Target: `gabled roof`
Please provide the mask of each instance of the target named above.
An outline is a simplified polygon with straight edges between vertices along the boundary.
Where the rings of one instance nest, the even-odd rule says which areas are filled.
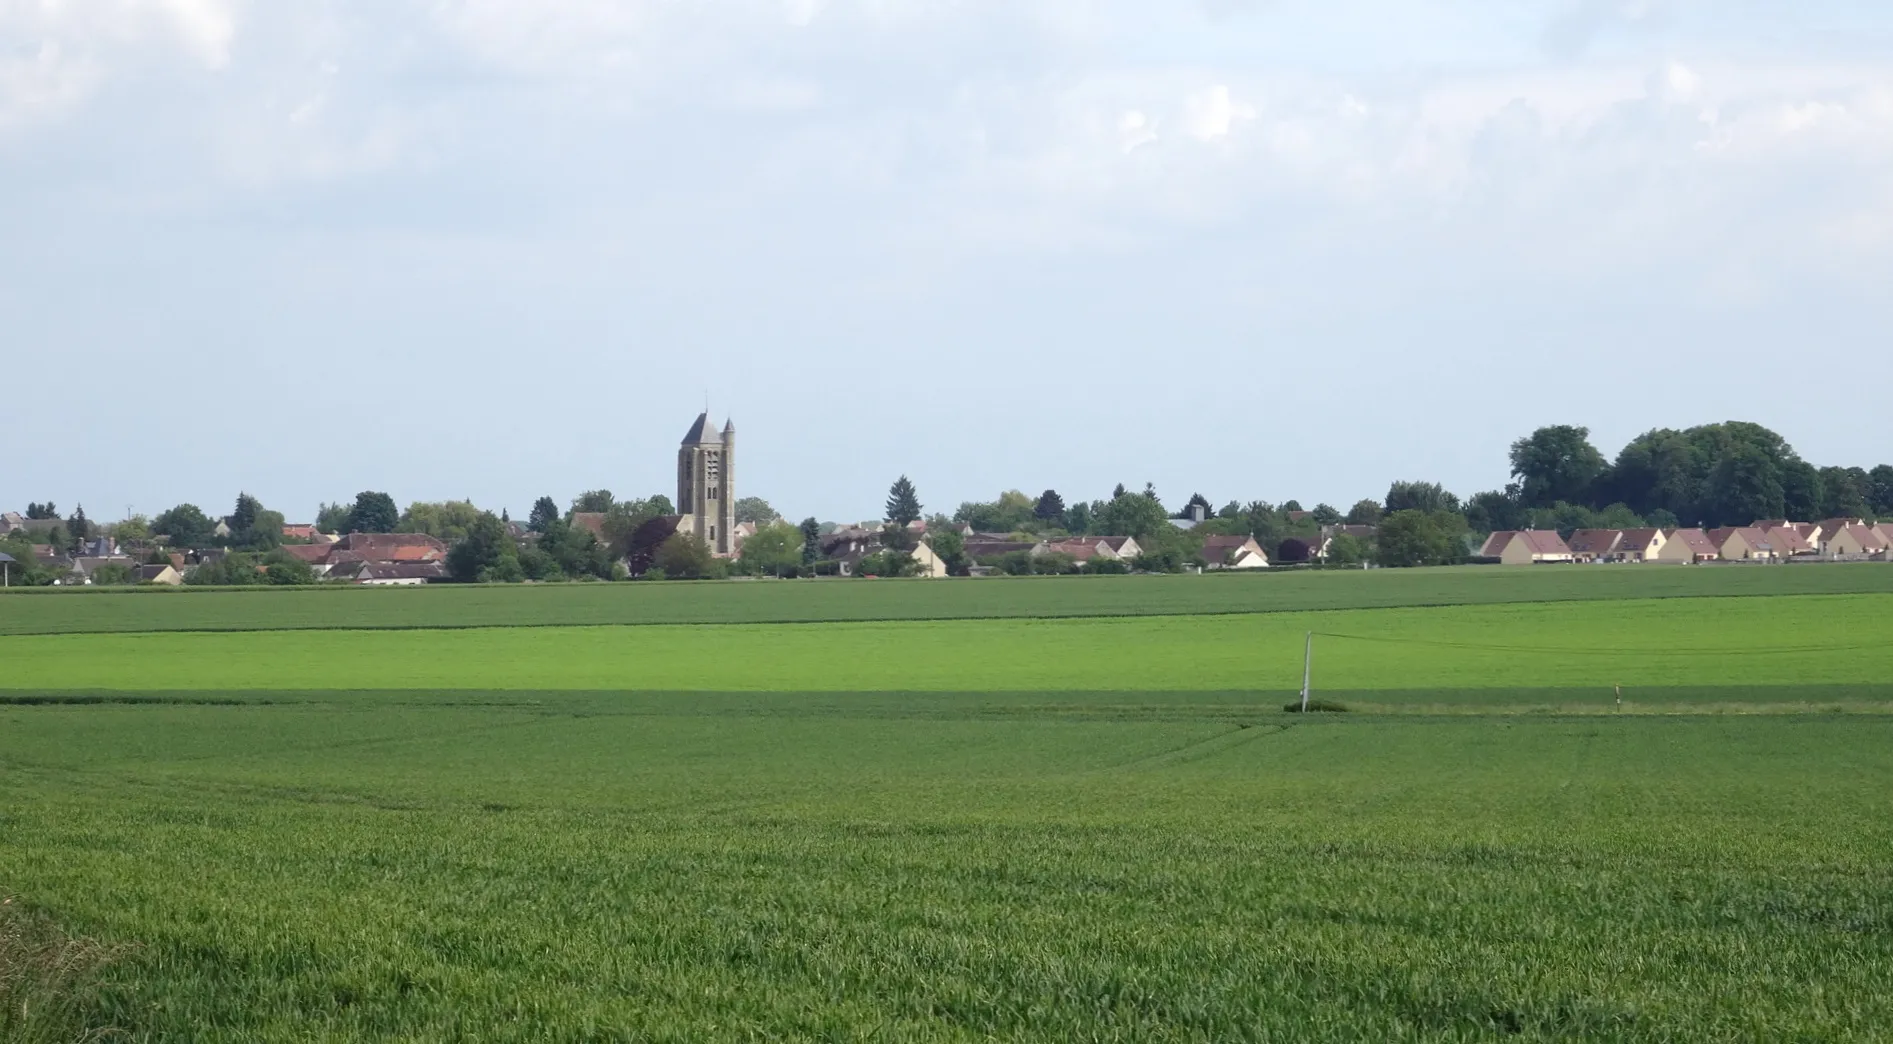
[[[351,552],[368,561],[415,561],[444,556],[448,549],[445,543],[434,537],[424,534],[380,534],[352,533],[333,546],[334,550]]]
[[[1843,530],[1859,543],[1865,552],[1874,552],[1886,549],[1888,540],[1875,528],[1861,524],[1846,526]]]
[[[1823,542],[1841,530],[1856,525],[1862,525],[1864,520],[1853,518],[1837,518],[1822,521],[1818,524]]]
[[[1637,552],[1648,553],[1651,547],[1663,533],[1660,529],[1653,528],[1623,529],[1621,542],[1619,549],[1626,552]]]
[[[1673,542],[1679,541],[1685,544],[1695,554],[1719,554],[1720,545],[1713,541],[1705,531],[1699,528],[1678,528],[1666,531],[1667,539]]]
[[[1623,531],[1614,529],[1579,529],[1574,532],[1567,544],[1570,551],[1575,554],[1605,555],[1617,549],[1623,538]]]
[[[601,542],[606,541],[604,525],[607,513],[599,512],[573,512],[570,522],[571,527],[592,533]]]
[[[335,546],[331,544],[304,544],[302,545],[284,545],[280,549],[292,557],[311,565],[323,564],[328,560]]]
[[[1793,525],[1783,523],[1760,527],[1773,549],[1779,554],[1809,553],[1816,549]]]
[[[1481,557],[1498,557],[1514,541],[1522,541],[1534,557],[1551,556],[1569,556],[1573,551],[1554,530],[1526,530],[1522,531],[1497,531],[1490,535],[1480,551]]]

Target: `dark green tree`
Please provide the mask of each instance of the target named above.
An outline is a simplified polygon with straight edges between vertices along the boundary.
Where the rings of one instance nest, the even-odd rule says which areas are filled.
[[[1858,467],[1826,467],[1817,472],[1823,489],[1817,510],[1807,515],[1793,516],[1804,520],[1810,519],[1863,518],[1874,513],[1871,501],[1873,482],[1868,472]]]
[[[958,530],[943,527],[936,531],[930,531],[928,539],[930,547],[945,566],[951,576],[963,576],[967,574],[970,563],[966,555],[964,539]]]
[[[1416,511],[1431,513],[1444,511],[1456,512],[1460,510],[1458,498],[1437,483],[1396,481],[1390,487],[1385,504],[1385,513],[1389,515],[1402,511]]]
[[[1826,496],[1826,486],[1822,472],[1805,461],[1793,460],[1782,464],[1782,482],[1785,518],[1793,520],[1825,519],[1833,516],[1823,513]]]
[[[1411,509],[1405,509],[1388,514],[1380,523],[1376,544],[1376,558],[1383,567],[1410,567],[1448,564],[1465,559],[1465,518],[1455,511],[1441,510],[1428,512]]]
[[[1332,525],[1341,523],[1343,518],[1338,509],[1328,503],[1318,503],[1312,513],[1313,520],[1320,525]]]
[[[657,549],[654,564],[668,579],[701,579],[713,577],[716,563],[705,541],[694,533],[679,532],[672,535]]]
[[[359,493],[350,512],[346,528],[349,532],[370,533],[389,533],[394,531],[401,515],[392,497],[384,492],[364,491]]]
[[[1871,489],[1870,505],[1877,518],[1882,522],[1893,518],[1893,465],[1882,465],[1873,468],[1870,474]]]
[[[1052,489],[1046,489],[1040,496],[1034,509],[1034,516],[1042,522],[1062,526],[1065,520],[1066,508],[1062,496]]]
[[[315,524],[318,531],[329,534],[341,534],[347,531],[351,507],[346,504],[323,502],[319,507]]]
[[[1348,512],[1345,519],[1346,523],[1354,525],[1372,525],[1377,524],[1382,516],[1383,512],[1380,502],[1372,500],[1359,500]]]
[[[1706,506],[1712,525],[1743,526],[1757,520],[1785,517],[1785,501],[1781,479],[1781,458],[1769,456],[1765,450],[1753,445],[1736,445],[1718,462],[1706,485]]]
[[[885,506],[885,519],[903,526],[922,518],[922,507],[913,484],[904,473],[891,485]]]
[[[523,577],[518,560],[517,548],[501,520],[490,512],[483,512],[470,527],[465,537],[453,545],[447,557],[447,568],[453,579],[462,582],[503,582],[514,577]]]
[[[821,552],[821,531],[819,521],[812,516],[799,523],[802,541],[801,550],[801,557],[804,565],[811,565],[819,559]]]
[[[1168,513],[1159,499],[1143,493],[1134,493],[1115,498],[1099,506],[1091,528],[1101,535],[1135,537],[1141,545],[1154,534],[1175,530]]]
[[[42,504],[37,502],[29,503],[26,514],[26,518],[32,520],[47,520],[59,518],[54,502],[49,501]]]
[[[611,491],[604,489],[585,491],[572,502],[571,510],[575,513],[602,513],[610,511],[615,499]]]
[[[1465,513],[1468,524],[1473,531],[1486,533],[1525,529],[1529,522],[1529,511],[1520,500],[1518,484],[1509,484],[1505,491],[1488,491],[1477,494],[1467,503]]]
[[[215,539],[214,524],[196,505],[186,503],[178,505],[158,515],[153,521],[151,527],[154,533],[167,536],[169,545],[175,548],[194,548],[210,546]]]
[[[775,521],[781,517],[765,499],[760,497],[742,497],[734,503],[734,512],[737,523],[747,522],[762,526]]]
[[[531,510],[527,527],[530,532],[543,533],[551,522],[560,518],[560,512],[551,496],[542,496],[536,500]]]
[[[1606,458],[1589,442],[1589,428],[1567,425],[1555,425],[1541,428],[1513,443],[1510,450],[1512,474],[1519,481],[1521,501],[1528,507],[1547,506],[1555,502],[1588,503],[1594,482],[1607,470]]]

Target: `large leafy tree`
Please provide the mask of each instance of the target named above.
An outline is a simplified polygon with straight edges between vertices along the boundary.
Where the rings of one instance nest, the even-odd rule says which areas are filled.
[[[455,580],[463,582],[502,582],[524,578],[516,546],[502,521],[490,512],[482,512],[474,521],[465,536],[453,545],[447,557],[447,570]]]
[[[1870,507],[1882,522],[1893,516],[1893,465],[1883,465],[1874,468],[1870,473],[1871,488]]]
[[[194,504],[184,503],[159,514],[152,522],[152,532],[168,537],[171,547],[190,548],[209,546],[215,538],[214,524],[204,512]]]
[[[1460,511],[1459,499],[1437,483],[1414,481],[1397,481],[1391,484],[1385,503],[1385,513],[1389,515],[1402,511],[1419,511],[1424,513]]]
[[[1781,461],[1755,445],[1737,445],[1724,455],[1709,476],[1705,490],[1705,507],[1716,525],[1745,525],[1755,520],[1785,517],[1785,500],[1781,478]]]
[[[671,535],[657,550],[653,564],[669,579],[699,579],[712,577],[715,572],[715,560],[705,541],[694,533],[681,532]]]
[[[1566,425],[1555,425],[1541,428],[1511,444],[1510,455],[1512,474],[1519,482],[1521,499],[1527,507],[1542,507],[1558,501],[1585,503],[1590,496],[1593,484],[1607,470],[1606,458],[1589,442],[1589,428]]]
[[[364,491],[359,493],[350,512],[346,528],[349,532],[372,533],[392,533],[399,522],[400,513],[392,497],[384,492]]]
[[[1346,523],[1354,525],[1372,525],[1377,524],[1384,513],[1380,502],[1365,499],[1359,501],[1351,507],[1345,518]]]
[[[1529,524],[1530,510],[1521,502],[1518,486],[1514,482],[1503,491],[1486,491],[1473,496],[1466,505],[1465,516],[1470,527],[1475,531],[1487,533],[1523,529]]]
[[[1444,510],[1430,511],[1404,509],[1390,514],[1380,522],[1376,544],[1376,558],[1381,565],[1391,567],[1409,567],[1447,564],[1465,559],[1465,518],[1456,512]]]
[[[922,506],[918,498],[914,485],[908,477],[903,474],[890,487],[885,506],[884,518],[888,521],[904,526],[922,518]]]
[[[397,522],[398,532],[431,535],[450,545],[464,538],[484,512],[468,501],[447,501],[443,502],[412,502]]]
[[[59,518],[54,502],[49,501],[44,503],[33,502],[28,505],[25,517],[30,520],[47,520]]]
[[[571,510],[576,513],[601,513],[608,512],[615,501],[611,491],[604,489],[585,491],[572,501]]]
[[[976,532],[1009,533],[1034,528],[1038,520],[1036,515],[1037,501],[1019,490],[1008,490],[1000,494],[995,502],[963,502],[955,512],[952,521],[972,526]]]
[[[734,512],[737,523],[749,522],[760,526],[777,521],[781,517],[765,499],[753,496],[740,498],[734,503]]]
[[[246,550],[267,551],[280,546],[283,539],[283,517],[281,513],[266,509],[256,497],[246,493],[240,493],[232,512],[224,521],[231,532],[228,539],[231,547]]]
[[[1794,520],[1835,517],[1824,512],[1827,484],[1824,480],[1823,471],[1802,460],[1784,462],[1781,471],[1785,517]]]
[[[1817,510],[1795,517],[1806,518],[1817,516],[1822,519],[1841,518],[1862,518],[1874,513],[1872,503],[1873,481],[1868,472],[1858,467],[1828,467],[1818,470],[1821,487]]]
[[[782,576],[798,568],[802,563],[802,530],[797,526],[782,522],[772,522],[761,526],[743,542],[739,561],[744,571],[751,574]]]
[[[1142,493],[1128,493],[1097,505],[1092,528],[1101,535],[1132,536],[1142,544],[1153,535],[1175,531],[1168,512],[1160,500],[1148,492]]]
[[[340,503],[329,503],[325,502],[319,505],[315,526],[322,533],[339,534],[347,531],[351,509],[351,505]]]

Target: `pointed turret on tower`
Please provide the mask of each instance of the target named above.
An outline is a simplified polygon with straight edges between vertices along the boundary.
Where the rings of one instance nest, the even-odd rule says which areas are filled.
[[[702,538],[713,554],[726,557],[733,553],[735,535],[733,465],[735,431],[732,423],[727,422],[719,436],[706,410],[696,420],[683,439],[678,458],[678,489],[677,508],[691,530]]]

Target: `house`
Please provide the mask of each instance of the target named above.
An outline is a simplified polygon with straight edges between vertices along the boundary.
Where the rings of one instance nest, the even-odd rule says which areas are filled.
[[[1888,541],[1875,529],[1860,523],[1848,524],[1835,523],[1830,530],[1828,522],[1821,524],[1826,535],[1820,550],[1821,557],[1832,559],[1856,559],[1887,551]]]
[[[354,583],[375,586],[415,586],[449,579],[444,563],[438,560],[419,561],[367,562],[355,578]]]
[[[1118,557],[1104,543],[1096,538],[1087,538],[1079,537],[1047,544],[1047,553],[1066,555],[1081,564],[1096,558],[1113,558]]]
[[[15,532],[42,536],[54,529],[63,527],[64,523],[61,518],[35,519],[26,518],[15,512],[0,513],[0,535],[7,535]]]
[[[950,575],[944,562],[924,539],[909,553],[916,567],[916,576],[924,578],[944,578]],[[879,550],[878,546],[873,550],[853,550],[840,555],[832,556],[837,563],[839,576],[853,576],[858,574],[861,562],[871,554]]]
[[[1773,546],[1761,531],[1753,527],[1723,527],[1708,531],[1707,537],[1717,549],[1722,561],[1768,561],[1774,558]]]
[[[1113,557],[1124,560],[1135,559],[1141,555],[1141,547],[1133,537],[1125,536],[1099,536],[1085,539],[1099,541],[1108,551],[1107,557]]]
[[[1373,542],[1377,537],[1378,527],[1374,525],[1356,524],[1334,524],[1322,526],[1320,532],[1322,537],[1329,540],[1339,536],[1345,535],[1364,542]]]
[[[1818,533],[1815,540],[1820,556],[1831,558],[1863,553],[1854,549],[1860,542],[1860,535],[1851,531],[1855,526],[1865,528],[1864,519],[1835,518],[1817,523]],[[1830,545],[1837,545],[1840,550],[1830,550]]]
[[[1170,520],[1171,524],[1180,529],[1188,530],[1202,524],[1212,516],[1212,512],[1208,505],[1199,500],[1193,500],[1185,509],[1183,514]]]
[[[1872,528],[1891,546],[1893,546],[1893,522],[1882,522]]]
[[[0,512],[0,535],[5,535],[24,528],[25,519],[19,512]]]
[[[1664,531],[1665,540],[1655,559],[1662,562],[1675,562],[1689,564],[1716,561],[1721,557],[1719,545],[1713,542],[1705,531],[1699,528],[1678,528]]]
[[[1509,565],[1568,563],[1575,560],[1570,548],[1554,530],[1496,531],[1487,539],[1480,552],[1481,556],[1498,559],[1502,564]]]
[[[1818,548],[1807,540],[1792,523],[1778,523],[1771,525],[1757,525],[1769,541],[1771,548],[1779,559],[1786,560],[1795,556],[1812,555],[1818,553]]]
[[[605,528],[606,512],[573,512],[570,521],[571,528],[589,532],[601,543],[609,543]]]
[[[183,582],[183,578],[177,569],[170,564],[149,564],[140,566],[135,576],[139,582],[167,586],[180,586]]]
[[[1614,529],[1578,529],[1567,542],[1574,561],[1588,563],[1613,561],[1623,538],[1623,531]]]
[[[322,533],[314,524],[285,524],[282,528],[282,533],[285,538],[300,540],[311,544],[322,543],[332,543],[340,540],[339,536]]]
[[[434,537],[424,534],[380,534],[352,533],[330,546],[333,552],[349,552],[368,562],[423,562],[444,560],[449,549],[446,544]]]
[[[1663,530],[1655,528],[1640,528],[1621,531],[1621,538],[1613,554],[1613,561],[1639,563],[1660,560],[1660,553],[1667,540]]]
[[[1252,535],[1213,535],[1205,538],[1203,552],[1208,569],[1251,569],[1266,568],[1270,565],[1267,555]]]
[[[1018,541],[1007,539],[997,539],[983,534],[963,541],[965,555],[970,559],[980,559],[995,558],[1018,552],[1023,552],[1036,556],[1048,553],[1051,545],[1045,541]]]

